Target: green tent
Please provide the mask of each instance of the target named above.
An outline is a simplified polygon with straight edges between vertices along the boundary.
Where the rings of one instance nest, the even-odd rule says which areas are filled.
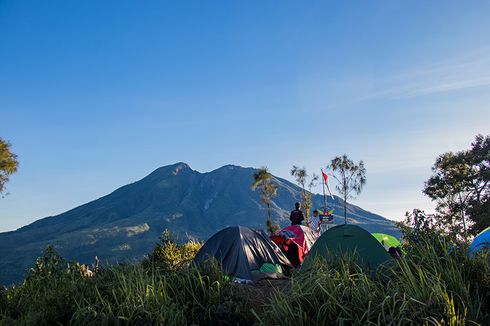
[[[316,257],[326,258],[329,253],[336,255],[349,254],[356,253],[359,263],[366,265],[372,268],[376,268],[385,261],[391,260],[390,256],[383,247],[369,232],[358,226],[350,224],[344,224],[332,228],[324,232],[317,240],[311,249],[301,268],[307,268],[314,261]]]
[[[381,233],[372,233],[372,237],[373,235],[385,248],[387,250],[391,247],[401,247],[401,243],[400,242],[396,237],[389,235]]]

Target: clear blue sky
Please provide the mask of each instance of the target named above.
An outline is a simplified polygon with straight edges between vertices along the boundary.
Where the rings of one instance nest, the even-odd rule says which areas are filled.
[[[106,194],[123,185],[138,180],[161,166],[185,160],[193,169],[204,172],[229,163],[245,166],[268,166],[275,175],[288,178],[293,163],[317,171],[336,155],[347,153],[353,160],[365,160],[368,180],[363,192],[354,203],[392,219],[401,219],[405,211],[417,207],[429,209],[433,206],[420,192],[436,156],[442,152],[467,148],[477,133],[490,134],[490,1],[478,1],[164,1],[16,1],[0,0],[0,137],[9,140],[20,161],[20,167],[7,186],[10,194],[0,201],[0,231],[12,230],[42,217],[57,214]]]

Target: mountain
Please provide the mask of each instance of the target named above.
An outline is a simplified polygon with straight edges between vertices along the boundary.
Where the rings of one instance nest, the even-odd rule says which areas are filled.
[[[178,163],[170,166],[161,167],[137,182],[121,187],[110,194],[56,216],[47,217],[11,232],[0,233],[0,284],[9,284],[21,279],[26,268],[33,265],[35,258],[39,256],[47,245],[52,244],[65,258],[91,264],[96,255],[103,261],[124,261],[130,259],[140,259],[152,250],[163,230],[168,229],[180,235],[181,239],[191,238],[205,240],[217,231],[229,225],[241,225],[263,228],[265,224],[265,208],[260,204],[259,191],[251,191],[254,169],[228,165],[207,173],[201,173],[191,169],[186,163]],[[278,194],[272,205],[272,219],[283,226],[289,224],[289,212],[300,197],[300,188],[286,180],[273,177],[279,187]],[[348,217],[350,222],[360,225],[368,230],[398,235],[398,231],[392,221],[353,205],[348,205]],[[343,223],[342,199],[329,199],[329,206],[335,209],[334,216],[339,223]],[[323,200],[321,195],[313,195],[314,207],[321,207]]]

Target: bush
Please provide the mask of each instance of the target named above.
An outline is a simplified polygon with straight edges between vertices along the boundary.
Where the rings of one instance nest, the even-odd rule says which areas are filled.
[[[63,324],[67,324],[70,320],[72,315],[76,309],[76,302],[81,299],[90,294],[92,280],[81,276],[80,265],[76,264],[68,264],[52,247],[48,247],[42,256],[37,259],[35,265],[28,273],[23,283],[5,292],[2,305],[4,308],[0,310],[0,321],[5,324],[9,320],[14,320],[20,323],[42,325],[49,325],[57,322]]]
[[[189,266],[197,253],[202,246],[202,242],[190,241],[180,244],[178,243],[178,239],[167,230],[165,230],[160,238],[160,243],[156,245],[152,253],[143,259],[142,264],[146,269],[157,268],[167,270],[174,270]]]

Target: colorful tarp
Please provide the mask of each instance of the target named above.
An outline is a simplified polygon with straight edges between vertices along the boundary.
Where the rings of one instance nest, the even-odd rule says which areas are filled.
[[[400,242],[396,237],[389,235],[381,233],[372,233],[372,234],[385,248],[387,250],[391,247],[398,248],[396,247],[401,247],[401,243]]]
[[[271,237],[272,241],[279,245],[282,250],[286,253],[286,255],[294,267],[299,267],[313,245],[317,238],[317,235],[308,227],[301,225],[291,225],[281,230],[272,236]]]

